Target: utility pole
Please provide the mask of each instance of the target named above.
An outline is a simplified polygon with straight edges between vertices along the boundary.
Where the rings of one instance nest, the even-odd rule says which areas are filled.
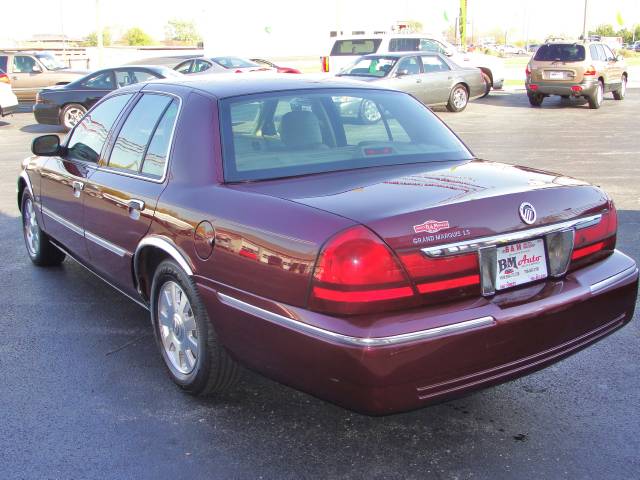
[[[588,0],[584,0],[584,14],[583,25],[582,36],[583,40],[587,40],[587,20],[588,4]]]
[[[103,40],[103,29],[101,11],[100,4],[100,0],[95,0],[96,12],[96,32],[98,55],[98,66],[92,66],[92,68],[98,68],[103,66],[103,47],[104,49]]]

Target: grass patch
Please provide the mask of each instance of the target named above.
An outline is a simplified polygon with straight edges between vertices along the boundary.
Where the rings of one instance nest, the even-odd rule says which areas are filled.
[[[525,83],[524,80],[514,79],[505,79],[504,82],[504,86],[511,86],[520,87],[524,88]]]

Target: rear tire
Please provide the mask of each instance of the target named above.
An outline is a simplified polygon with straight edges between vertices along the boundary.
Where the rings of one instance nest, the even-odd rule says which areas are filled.
[[[453,88],[450,93],[449,99],[446,108],[451,112],[458,112],[463,111],[466,107],[468,103],[468,92],[465,86],[461,84],[456,84]]]
[[[626,92],[627,76],[623,75],[621,80],[621,84],[619,88],[617,90],[613,91],[613,96],[615,100],[623,100],[625,96]]]
[[[603,103],[604,91],[604,85],[602,81],[598,81],[598,86],[595,93],[588,97],[589,109],[599,109]]]
[[[527,93],[530,105],[535,107],[539,107],[542,105],[544,98],[545,97],[541,94],[537,93]]]
[[[484,98],[489,95],[490,92],[492,87],[492,82],[490,76],[484,72],[481,73],[485,84],[485,89],[484,93],[478,98]]]
[[[151,289],[151,316],[155,338],[170,377],[178,386],[189,394],[205,396],[221,392],[232,386],[239,377],[239,367],[220,343],[194,282],[173,260],[165,260],[156,268]]]
[[[25,244],[30,259],[36,266],[57,266],[64,260],[66,255],[52,244],[47,234],[40,229],[37,221],[36,208],[29,193],[25,192],[22,197],[21,206],[23,233]]]
[[[70,130],[77,124],[87,111],[83,105],[79,104],[72,103],[65,106],[62,110],[60,114],[60,123],[66,130]]]

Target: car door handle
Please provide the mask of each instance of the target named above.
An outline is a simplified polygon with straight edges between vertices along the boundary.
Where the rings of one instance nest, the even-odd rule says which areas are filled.
[[[79,198],[81,193],[84,188],[84,183],[79,181],[73,181],[72,184],[74,197]]]
[[[130,208],[128,209],[141,211],[144,210],[145,204],[145,202],[137,199],[132,199],[128,202],[128,207]]]

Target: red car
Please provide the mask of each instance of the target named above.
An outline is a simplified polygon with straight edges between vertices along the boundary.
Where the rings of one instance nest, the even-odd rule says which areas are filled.
[[[276,65],[276,64],[268,60],[259,58],[253,58],[250,60],[256,63],[260,64],[275,70],[279,73],[283,73],[300,74],[301,72],[300,70],[290,67]]]
[[[213,394],[231,385],[238,374],[237,361],[282,382],[357,411],[380,415],[417,408],[540,369],[608,335],[631,320],[637,294],[638,270],[634,261],[615,249],[617,220],[613,202],[600,188],[560,175],[477,159],[430,110],[405,93],[334,79],[321,81],[291,76],[271,77],[245,76],[163,81],[129,86],[104,97],[74,128],[61,145],[55,134],[36,138],[18,180],[18,201],[22,215],[27,253],[35,265],[58,265],[66,256],[76,260],[149,311],[157,343],[172,380],[189,394]],[[371,123],[341,116],[339,105],[346,100],[368,102],[380,111],[380,121]]]

